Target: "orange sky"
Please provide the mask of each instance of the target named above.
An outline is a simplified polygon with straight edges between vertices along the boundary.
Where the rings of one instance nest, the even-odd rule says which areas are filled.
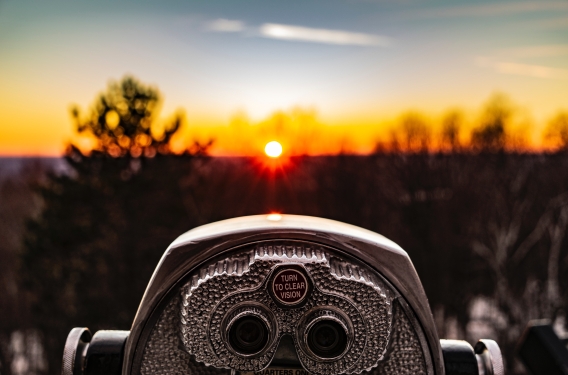
[[[331,0],[324,5],[314,0],[291,4],[275,1],[253,1],[242,4],[225,0],[175,2],[118,3],[104,0],[95,3],[4,0],[0,5],[0,155],[61,155],[67,142],[75,138],[68,110],[74,103],[87,110],[109,81],[121,79],[127,73],[159,88],[164,99],[162,114],[165,118],[181,108],[188,122],[177,142],[188,144],[194,137],[217,140],[211,150],[214,155],[255,154],[262,151],[265,143],[278,137],[287,152],[316,154],[342,151],[364,153],[372,150],[377,140],[386,138],[406,111],[417,111],[431,123],[435,134],[446,111],[457,108],[464,112],[464,136],[477,123],[484,104],[494,92],[508,93],[516,109],[513,130],[527,132],[531,147],[542,147],[542,129],[559,110],[568,110],[568,4],[564,1],[479,1],[474,4],[444,0],[428,2],[376,2]],[[287,114],[285,130],[275,128],[273,114],[280,110]],[[310,116],[294,116],[294,108],[303,108]]]
[[[343,152],[364,154],[372,152],[379,142],[389,145],[393,133],[400,135],[400,124],[405,116],[415,115],[423,120],[429,131],[433,149],[439,149],[443,122],[449,111],[444,111],[434,115],[417,111],[405,111],[374,123],[364,120],[359,123],[328,125],[320,121],[317,111],[311,109],[293,108],[286,111],[276,111],[261,121],[254,122],[249,120],[241,114],[236,116],[225,125],[218,126],[192,127],[185,125],[175,141],[176,149],[181,149],[195,139],[205,142],[212,137],[215,141],[210,151],[214,155],[257,155],[262,154],[265,144],[275,139],[282,144],[285,156],[335,154]],[[528,110],[517,108],[507,124],[507,130],[513,138],[521,138],[524,142],[523,148],[531,150],[549,149],[554,146],[543,138],[544,124],[536,124]],[[471,131],[479,125],[484,106],[480,106],[478,110],[469,111],[450,108],[458,111],[461,116],[459,140],[466,146],[470,140]]]
[[[213,139],[214,143],[210,150],[213,155],[227,156],[234,155],[259,155],[269,141],[276,140],[281,143],[286,155],[352,153],[368,153],[374,149],[378,141],[388,142],[403,117],[408,111],[402,111],[398,114],[385,115],[383,119],[373,118],[359,118],[357,122],[338,122],[332,125],[324,123],[318,111],[312,108],[295,107],[282,111],[276,111],[259,120],[252,119],[243,112],[237,112],[224,121],[205,118],[198,122],[186,115],[182,128],[174,140],[175,150],[182,150],[196,140],[203,142]],[[71,141],[89,148],[89,140],[74,133],[71,119],[66,111],[52,111],[47,102],[44,112],[37,109],[31,112],[24,102],[15,101],[11,109],[18,113],[11,121],[21,126],[16,127],[6,126],[1,129],[0,144],[0,154],[7,156],[36,155],[45,156],[57,156],[62,154],[67,143]],[[546,121],[538,123],[528,109],[519,107],[510,126],[510,130],[525,134],[530,149],[539,149],[546,146],[542,136]],[[463,115],[462,142],[467,143],[471,130],[478,124],[483,106],[482,102],[477,109],[460,111]],[[444,115],[453,108],[435,113],[411,111],[422,116],[430,128],[434,141],[438,137]],[[162,117],[157,122],[166,122],[167,118]],[[10,125],[10,120],[3,123]]]

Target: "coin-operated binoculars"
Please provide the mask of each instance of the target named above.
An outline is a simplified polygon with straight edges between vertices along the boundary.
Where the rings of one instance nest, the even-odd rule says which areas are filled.
[[[312,217],[272,214],[231,219],[195,228],[176,239],[165,252],[149,283],[130,331],[98,331],[92,337],[87,328],[74,328],[68,336],[63,359],[63,375],[164,375],[168,374],[207,375],[264,375],[409,374],[450,375],[454,374],[503,375],[503,365],[499,348],[493,340],[480,340],[474,349],[465,341],[439,340],[429,305],[419,278],[406,252],[393,242],[376,233],[339,222]]]

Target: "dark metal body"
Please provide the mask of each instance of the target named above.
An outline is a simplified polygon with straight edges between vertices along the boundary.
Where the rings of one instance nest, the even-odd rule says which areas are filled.
[[[478,371],[478,365],[474,350],[468,342],[460,340],[441,340],[441,345],[443,353],[446,375],[457,375],[476,374]]]
[[[182,235],[169,246],[159,263],[149,283],[132,326],[132,330],[109,336],[106,348],[95,340],[97,333],[89,346],[83,342],[91,336],[82,331],[72,331],[66,344],[63,375],[108,374],[138,375],[146,341],[165,307],[179,292],[179,286],[188,280],[191,273],[198,270],[213,259],[233,253],[239,248],[253,244],[276,240],[302,241],[332,248],[339,254],[355,259],[384,277],[398,295],[403,297],[400,301],[411,316],[412,324],[417,327],[422,345],[428,373],[440,375],[464,374],[479,375],[491,374],[502,375],[502,360],[496,356],[497,344],[488,343],[489,350],[484,345],[472,355],[473,349],[465,341],[459,345],[449,342],[441,345],[424,289],[406,252],[393,242],[378,234],[358,227],[335,221],[311,217],[288,215],[258,215],[227,220],[199,227]],[[290,336],[283,336],[273,359],[272,366],[299,364]],[[461,350],[445,350],[443,356],[442,347],[460,346]],[[121,357],[122,370],[116,369],[117,357]],[[491,358],[500,363],[495,372]],[[103,358],[108,351],[109,359]]]
[[[364,262],[386,277],[399,292],[409,303],[425,333],[436,374],[444,374],[442,354],[433,318],[423,288],[416,272],[406,252],[393,242],[378,234],[358,227],[335,221],[311,217],[288,215],[282,215],[279,220],[270,220],[268,215],[260,215],[227,220],[199,227],[182,235],[171,244],[160,261],[145,293],[133,324],[131,333],[126,346],[123,374],[128,375],[134,361],[139,360],[141,353],[136,352],[138,341],[144,338],[144,333],[148,333],[146,325],[152,321],[152,314],[174,285],[187,274],[209,259],[244,244],[265,240],[284,238],[288,239],[307,240],[334,247]]]
[[[520,357],[525,365],[533,375],[568,375],[568,339],[561,340],[555,333],[549,321],[544,320],[542,321],[533,321],[529,323],[519,343],[518,352]]]
[[[69,335],[64,350],[62,374],[106,375],[121,373],[124,356],[124,349],[130,331],[108,330],[97,331],[93,336],[87,328],[74,328]]]

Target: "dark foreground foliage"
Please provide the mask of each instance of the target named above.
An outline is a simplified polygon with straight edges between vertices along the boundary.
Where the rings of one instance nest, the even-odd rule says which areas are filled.
[[[111,82],[106,91],[99,96],[88,114],[72,110],[77,132],[95,140],[88,157],[71,145],[66,154],[69,173],[49,176],[45,181],[32,177],[33,183],[0,184],[0,234],[11,233],[12,237],[0,243],[0,269],[7,285],[0,289],[0,373],[59,374],[64,341],[71,327],[86,326],[95,331],[101,329],[129,329],[150,276],[164,250],[177,236],[194,227],[227,218],[273,212],[319,216],[354,224],[380,233],[399,243],[409,254],[424,284],[441,338],[462,338],[473,342],[482,337],[499,340],[510,373],[523,371],[514,359],[514,347],[528,319],[543,318],[561,321],[568,309],[568,255],[565,232],[568,227],[568,154],[518,154],[508,130],[509,108],[499,97],[489,103],[480,126],[474,130],[469,149],[459,143],[459,116],[450,116],[445,123],[441,147],[449,153],[436,153],[430,142],[430,131],[419,116],[407,116],[389,147],[378,147],[376,155],[364,156],[302,157],[270,162],[256,158],[206,158],[209,145],[196,143],[182,155],[172,154],[171,144],[184,118],[179,112],[168,124],[156,122],[160,99],[158,90],[127,76],[119,83]],[[566,117],[558,116],[551,133],[565,149]],[[33,185],[40,186],[35,197],[28,189]],[[25,231],[24,216],[33,217]]]
[[[528,319],[565,315],[568,297],[568,263],[565,237],[568,224],[568,157],[564,154],[547,155],[494,153],[482,154],[380,154],[368,156],[348,156],[296,158],[281,166],[267,166],[258,160],[243,158],[210,158],[188,155],[157,155],[151,158],[126,156],[115,158],[100,153],[87,158],[73,152],[67,157],[72,171],[70,175],[51,176],[40,192],[45,206],[40,216],[30,223],[22,263],[22,279],[31,299],[33,326],[41,332],[49,364],[47,372],[54,375],[59,372],[64,339],[73,326],[87,326],[92,329],[129,329],[145,287],[163,251],[178,235],[198,225],[231,217],[272,212],[319,216],[358,225],[380,233],[399,243],[409,254],[423,282],[442,337],[477,339],[472,324],[487,319],[488,334],[501,342],[510,370],[515,370],[514,345]],[[473,316],[471,306],[483,296],[493,308],[485,316]]]

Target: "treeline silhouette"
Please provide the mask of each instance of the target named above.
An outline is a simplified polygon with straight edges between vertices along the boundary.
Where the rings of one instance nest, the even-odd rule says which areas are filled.
[[[525,109],[517,105],[503,93],[495,93],[476,111],[466,111],[454,108],[439,116],[429,116],[417,110],[406,111],[394,119],[385,119],[375,126],[363,125],[355,122],[351,125],[326,125],[320,121],[316,109],[296,107],[286,111],[276,111],[260,121],[251,121],[244,112],[237,113],[226,127],[209,131],[219,137],[213,148],[214,153],[252,155],[261,150],[268,141],[277,140],[283,144],[286,154],[292,156],[349,154],[390,153],[441,153],[519,152],[552,152],[568,149],[568,111],[560,110],[540,128]]]
[[[478,146],[476,153],[462,147],[448,119],[447,144],[456,146],[434,152],[428,148],[427,133],[416,119],[407,119],[402,133],[397,134],[399,149],[378,147],[374,154],[363,156],[343,154],[333,156],[297,157],[269,162],[258,158],[208,158],[208,144],[196,143],[182,153],[172,154],[170,140],[179,129],[179,120],[159,128],[156,114],[159,92],[127,77],[102,94],[87,117],[74,110],[77,131],[91,133],[93,148],[87,155],[71,145],[65,155],[70,172],[39,177],[28,170],[20,187],[2,182],[1,199],[34,186],[37,203],[25,211],[16,223],[25,241],[0,253],[6,262],[0,261],[11,284],[1,290],[0,373],[18,373],[59,374],[64,341],[71,327],[86,326],[92,330],[129,328],[152,272],[165,248],[180,234],[196,226],[232,217],[272,212],[318,216],[343,221],[381,233],[401,245],[408,252],[425,287],[441,337],[477,340],[482,336],[497,339],[504,352],[509,373],[524,372],[515,358],[514,346],[528,319],[547,318],[561,323],[568,308],[568,259],[566,232],[568,225],[568,154],[564,152],[546,153],[526,153],[508,149],[506,121],[497,115],[480,126],[472,136]],[[1,226],[10,221],[4,205],[0,205]],[[24,227],[24,216],[31,218]]]

